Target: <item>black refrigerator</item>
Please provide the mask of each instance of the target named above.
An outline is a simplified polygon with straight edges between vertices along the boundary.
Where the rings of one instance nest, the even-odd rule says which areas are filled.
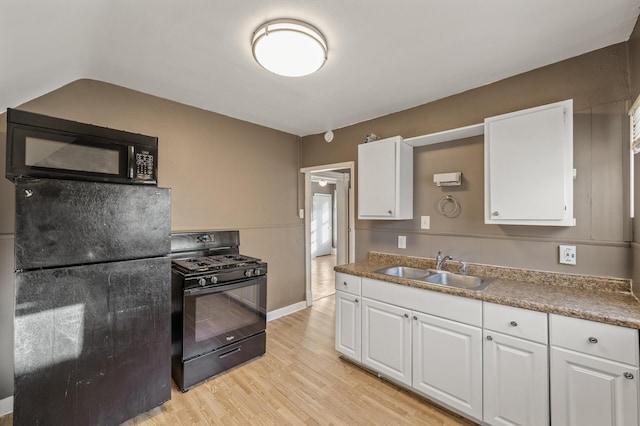
[[[14,425],[115,425],[170,400],[170,259],[166,256],[170,251],[170,190],[151,186],[41,179],[16,183],[15,265],[16,269],[14,337]]]

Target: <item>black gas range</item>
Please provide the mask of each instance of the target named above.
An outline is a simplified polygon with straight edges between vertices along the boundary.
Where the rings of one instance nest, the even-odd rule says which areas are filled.
[[[180,390],[185,391],[194,385],[264,354],[266,350],[266,314],[267,264],[260,259],[239,254],[239,231],[208,231],[204,232],[172,234],[172,375]]]

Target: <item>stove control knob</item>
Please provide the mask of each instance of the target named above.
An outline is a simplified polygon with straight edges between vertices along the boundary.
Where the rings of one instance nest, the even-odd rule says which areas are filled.
[[[206,284],[206,280],[205,278],[201,278],[198,280],[198,284],[201,286],[205,286]]]
[[[259,268],[255,268],[254,275],[260,275],[261,273],[261,269]]]
[[[218,281],[218,277],[214,275],[210,277],[211,281],[212,284],[216,284]]]
[[[253,274],[253,269],[246,269],[244,275],[247,277],[251,277]]]

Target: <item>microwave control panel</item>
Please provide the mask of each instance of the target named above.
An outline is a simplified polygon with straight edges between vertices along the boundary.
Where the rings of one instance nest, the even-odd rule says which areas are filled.
[[[145,180],[154,180],[154,156],[147,151],[141,151],[135,153],[136,159],[135,161],[136,165],[136,179]]]

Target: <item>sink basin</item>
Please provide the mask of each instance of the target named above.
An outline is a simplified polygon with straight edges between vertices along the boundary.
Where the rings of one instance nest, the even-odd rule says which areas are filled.
[[[424,281],[435,284],[439,284],[453,287],[462,288],[479,291],[487,287],[491,282],[491,280],[481,277],[457,274],[445,271],[432,271],[433,273],[425,277]]]
[[[393,266],[395,267],[384,268],[373,272],[402,278],[411,279],[423,279],[432,273],[431,271],[424,269],[417,268],[405,266]]]
[[[405,266],[393,266],[373,271],[376,273],[402,278],[423,281],[434,284],[467,289],[476,291],[480,291],[487,287],[493,280],[476,276],[456,274],[452,272],[433,269],[424,269]]]

